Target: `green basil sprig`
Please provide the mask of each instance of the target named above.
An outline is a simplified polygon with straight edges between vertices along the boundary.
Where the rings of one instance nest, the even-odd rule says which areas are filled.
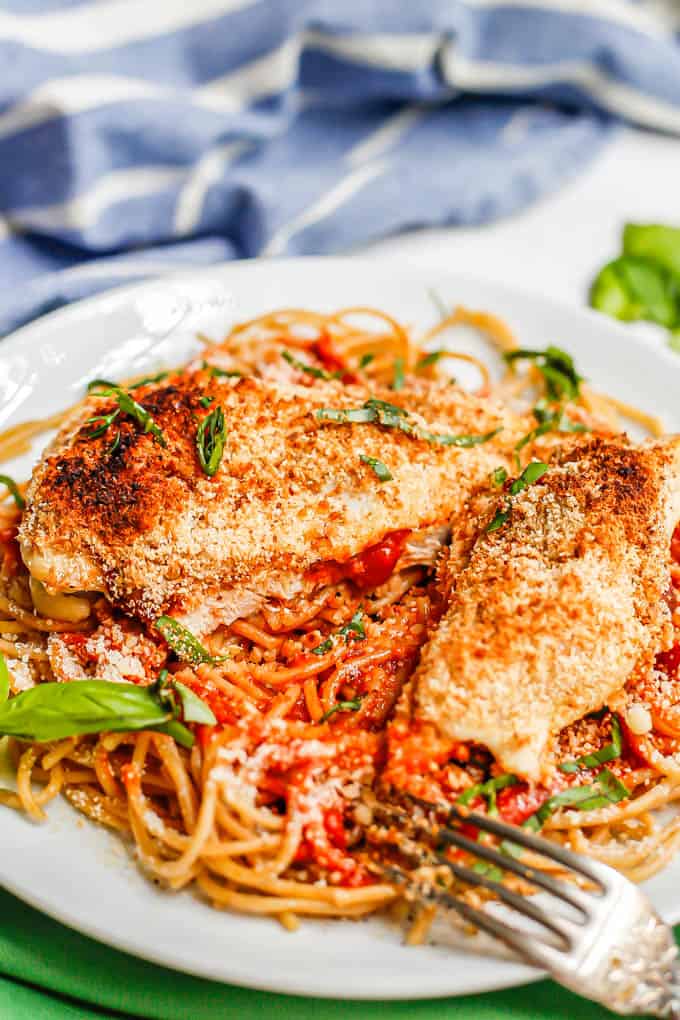
[[[220,465],[222,458],[226,441],[226,425],[222,406],[217,406],[203,419],[198,428],[196,438],[196,447],[200,464],[205,474],[210,478],[215,475]]]
[[[189,630],[177,620],[171,616],[163,615],[155,621],[155,627],[161,633],[169,647],[173,650],[179,659],[194,664],[206,663],[212,665],[226,660],[229,656],[213,656]]]
[[[41,743],[94,733],[151,730],[168,734],[184,747],[191,748],[194,742],[193,733],[178,719],[182,713],[184,721],[215,725],[217,720],[208,705],[186,686],[169,678],[167,670],[163,670],[155,684],[144,687],[133,684],[99,680],[42,683],[9,698],[9,676],[5,658],[0,652],[0,735]]]
[[[19,510],[23,510],[25,507],[25,501],[19,490],[16,482],[9,476],[5,474],[0,474],[0,484],[4,485],[8,491],[8,495],[11,496]]]
[[[600,270],[591,287],[590,304],[599,311],[622,321],[646,320],[667,328],[669,332],[669,346],[680,352],[680,228],[661,224],[645,224],[627,223],[623,231],[621,255],[607,264]]]

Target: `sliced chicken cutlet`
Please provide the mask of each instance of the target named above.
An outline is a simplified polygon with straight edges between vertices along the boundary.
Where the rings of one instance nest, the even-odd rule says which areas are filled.
[[[410,690],[412,718],[434,723],[439,733],[452,740],[485,745],[507,771],[538,780],[550,767],[546,752],[550,738],[570,723],[603,706],[633,675],[652,669],[655,655],[673,641],[669,608],[671,535],[680,517],[680,439],[672,438],[635,447],[626,438],[583,440],[564,453],[540,479],[510,500],[508,521],[494,531],[478,531],[476,541],[453,543],[449,556],[459,559],[443,571],[450,590],[450,605],[425,649]]]
[[[33,577],[52,591],[100,591],[129,614],[151,621],[164,612],[178,616],[201,633],[256,611],[267,597],[286,599],[339,580],[343,565],[388,538],[392,552],[403,552],[410,564],[418,560],[418,538],[429,560],[441,546],[448,522],[528,427],[498,404],[444,384],[416,380],[397,394],[315,380],[313,385],[217,377],[206,371],[179,373],[163,383],[136,389],[133,395],[152,419],[155,435],[127,413],[120,413],[103,435],[91,436],[96,427],[86,419],[111,413],[118,406],[113,398],[90,399],[71,416],[32,474],[20,537],[23,558]],[[197,431],[204,418],[221,407],[225,418],[224,453],[214,476],[207,476],[197,456]],[[469,449],[441,437],[482,435],[500,432]]]

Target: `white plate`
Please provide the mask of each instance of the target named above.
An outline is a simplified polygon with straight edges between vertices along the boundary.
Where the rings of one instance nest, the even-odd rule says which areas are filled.
[[[603,389],[664,417],[670,430],[680,429],[680,360],[656,340],[642,338],[593,313],[484,283],[383,261],[309,259],[241,263],[108,293],[45,317],[0,343],[0,427],[56,411],[82,395],[85,381],[95,376],[119,378],[181,361],[195,345],[196,330],[220,337],[231,323],[283,305],[331,310],[348,304],[369,304],[385,309],[406,322],[426,327],[438,319],[430,291],[434,290],[448,303],[459,302],[500,315],[515,329],[524,347],[543,347],[552,342],[572,352],[582,373]],[[384,920],[305,922],[296,934],[288,934],[271,921],[216,912],[190,893],[172,894],[160,891],[143,877],[118,839],[77,816],[65,803],[51,805],[47,824],[38,827],[10,811],[2,811],[0,829],[0,881],[13,893],[62,922],[115,947],[168,966],[211,978],[269,990],[346,998],[414,998],[464,994],[522,983],[534,977],[536,972],[499,958],[455,951],[442,946],[403,947],[399,931]],[[680,859],[647,884],[654,903],[668,921],[680,921]],[[25,477],[31,462],[26,460],[15,472]]]

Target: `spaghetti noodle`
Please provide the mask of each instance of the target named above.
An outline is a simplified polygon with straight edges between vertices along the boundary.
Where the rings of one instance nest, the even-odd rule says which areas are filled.
[[[427,727],[415,733],[393,715],[399,696],[441,608],[441,590],[431,570],[410,565],[374,588],[347,577],[291,604],[267,604],[256,614],[220,628],[206,639],[207,660],[197,664],[173,658],[161,638],[124,617],[100,598],[84,620],[53,619],[36,610],[36,595],[20,557],[16,536],[22,511],[19,500],[0,504],[0,651],[8,658],[12,691],[15,695],[39,683],[94,675],[115,658],[125,680],[147,685],[165,663],[172,679],[199,696],[213,714],[215,725],[194,724],[194,747],[182,747],[164,732],[101,733],[41,743],[10,739],[18,790],[0,792],[0,801],[41,822],[47,803],[61,794],[89,818],[130,838],[147,873],[174,890],[194,883],[214,906],[276,917],[285,928],[293,930],[300,915],[357,917],[378,910],[399,896],[372,868],[364,837],[372,815],[366,793],[382,781],[429,796],[453,798],[495,774],[493,760],[481,749],[447,747]],[[350,307],[328,315],[301,309],[279,310],[235,326],[222,343],[206,342],[205,362],[219,372],[266,375],[287,372],[312,385],[317,376],[392,382],[397,364],[403,372],[446,378],[448,358],[475,363],[484,394],[493,388],[487,365],[468,354],[432,351],[433,341],[448,329],[467,324],[482,332],[501,354],[517,350],[516,338],[504,323],[489,314],[457,308],[415,343],[408,328],[377,308]],[[641,734],[633,716],[623,714],[624,748],[609,766],[630,791],[628,799],[591,811],[558,810],[545,821],[545,834],[617,867],[639,880],[665,864],[680,844],[680,818],[659,822],[655,813],[680,799],[680,711],[641,691],[640,702],[651,705],[649,730]],[[660,434],[659,421],[583,386],[573,405],[617,429],[622,415]],[[521,824],[552,794],[514,781],[494,801],[502,817]],[[0,437],[0,463],[27,451],[34,437],[59,425],[67,413],[13,427]],[[580,730],[578,724],[559,737],[571,756],[592,752],[607,741],[612,713]],[[541,390],[541,373],[533,363],[520,373],[511,365],[497,392],[515,400]],[[666,677],[676,679],[680,657],[667,654],[658,664]],[[400,771],[385,763],[390,747],[401,742]],[[411,934],[411,942],[422,937],[431,918],[423,914]],[[674,584],[680,583],[680,542],[674,541]],[[561,776],[559,789],[568,788],[570,777]]]

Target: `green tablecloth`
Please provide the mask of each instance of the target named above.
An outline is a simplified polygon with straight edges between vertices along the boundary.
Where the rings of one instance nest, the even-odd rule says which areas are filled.
[[[564,991],[548,981],[519,988],[477,996],[439,1000],[380,1003],[323,1000],[268,994],[215,983],[172,972],[110,949],[52,921],[0,890],[0,999],[1,1020],[92,1020],[96,1017],[120,1015],[164,1020],[301,1020],[387,1020],[405,1018],[409,1020],[603,1020],[611,1014]]]

